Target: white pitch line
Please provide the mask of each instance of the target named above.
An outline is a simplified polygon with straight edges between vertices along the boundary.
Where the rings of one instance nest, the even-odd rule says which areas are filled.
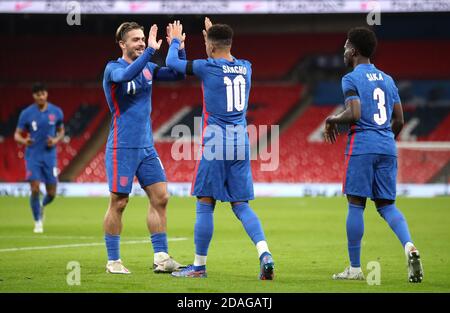
[[[36,234],[32,235],[24,235],[20,236],[12,235],[2,235],[0,236],[0,240],[5,239],[33,239],[99,239],[102,237],[86,236],[63,236],[43,235]]]
[[[98,242],[96,243],[88,243],[74,244],[60,245],[44,246],[28,247],[12,248],[0,249],[0,253],[5,252],[23,251],[38,250],[58,249],[69,248],[83,247],[98,246],[102,246],[106,244],[103,242]],[[122,244],[135,244],[150,243],[150,241],[148,240],[141,240],[137,241],[124,241],[120,243]],[[167,240],[171,242],[176,241],[183,241],[189,239],[187,238],[182,237],[180,238],[170,238]]]

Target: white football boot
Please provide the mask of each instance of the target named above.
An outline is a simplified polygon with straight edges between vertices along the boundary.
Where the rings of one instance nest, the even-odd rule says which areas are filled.
[[[35,226],[33,232],[36,233],[42,233],[44,232],[43,228],[43,224],[42,220],[40,220],[35,222]]]
[[[343,272],[335,274],[333,274],[332,278],[335,280],[365,280],[365,278],[363,273],[361,270],[357,271],[352,271],[350,266],[348,266]]]
[[[186,265],[183,265],[174,260],[171,256],[166,253],[157,253],[157,255],[155,255],[154,260],[153,269],[154,273],[171,273],[175,271],[177,271],[181,269],[186,268]]]
[[[107,273],[116,274],[131,274],[131,273],[128,269],[123,266],[121,259],[113,261],[108,261],[108,263],[106,265],[106,271]]]

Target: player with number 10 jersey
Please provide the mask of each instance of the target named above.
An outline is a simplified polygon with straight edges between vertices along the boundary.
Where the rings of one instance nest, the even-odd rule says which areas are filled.
[[[196,250],[194,264],[179,272],[171,273],[177,277],[206,277],[206,258],[213,231],[213,216],[216,200],[230,202],[232,209],[256,247],[260,262],[260,280],[273,279],[274,263],[267,244],[260,220],[249,205],[248,201],[254,199],[253,183],[250,162],[250,153],[246,119],[252,72],[250,62],[232,57],[231,50],[233,31],[228,25],[220,24],[213,25],[206,17],[204,34],[207,59],[199,59],[192,61],[180,60],[178,53],[182,36],[182,25],[177,21],[169,26],[168,36],[171,43],[166,61],[166,65],[180,73],[197,76],[202,80],[203,100],[201,158],[197,163],[192,186],[192,194],[197,196],[196,219],[194,238]]]

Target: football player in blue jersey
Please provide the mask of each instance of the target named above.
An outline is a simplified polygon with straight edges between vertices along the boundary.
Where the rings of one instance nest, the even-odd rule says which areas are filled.
[[[253,183],[250,162],[250,150],[247,129],[246,114],[251,83],[251,65],[249,61],[235,58],[231,53],[233,30],[227,25],[219,24],[213,25],[206,17],[204,34],[206,51],[208,58],[190,61],[182,60],[179,55],[183,39],[182,26],[178,20],[168,26],[168,39],[171,43],[166,61],[166,65],[183,74],[194,75],[202,79],[203,101],[201,156],[196,166],[191,194],[197,196],[196,213],[196,221],[194,229],[195,253],[194,263],[181,271],[171,273],[177,277],[207,277],[206,262],[209,245],[213,234],[213,214],[216,200],[230,202],[232,209],[256,247],[259,256],[260,268],[259,279],[270,280],[274,278],[274,263],[259,219],[249,205],[248,201],[254,199]]]
[[[44,207],[53,201],[56,195],[57,175],[58,175],[56,145],[64,136],[63,113],[61,109],[48,101],[48,92],[46,86],[42,83],[35,83],[32,88],[32,95],[35,102],[22,111],[20,114],[14,138],[17,142],[26,146],[25,156],[26,170],[26,179],[29,181],[31,189],[30,204],[35,222],[34,233],[43,233],[43,225]],[[46,193],[41,204],[40,197],[40,183],[45,182]]]
[[[146,193],[150,202],[147,219],[147,224],[154,252],[153,269],[155,273],[170,273],[181,268],[180,264],[171,258],[168,253],[166,217],[166,209],[169,197],[165,172],[162,163],[154,146],[150,116],[151,110],[151,94],[154,80],[172,81],[184,79],[184,75],[166,67],[160,67],[149,60],[161,45],[163,40],[157,40],[157,26],[153,25],[150,29],[147,48],[143,27],[134,22],[125,22],[120,25],[116,32],[116,40],[122,51],[122,56],[116,60],[109,62],[104,70],[103,87],[107,102],[112,115],[110,130],[105,153],[105,160],[110,193],[110,202],[104,221],[105,242],[107,250],[108,260],[106,267],[107,272],[116,274],[129,274],[130,272],[122,263],[120,256],[120,235],[122,228],[122,214],[128,202],[135,175]],[[180,58],[185,59],[184,42],[179,52]]]
[[[349,30],[344,48],[344,64],[354,70],[342,78],[342,86],[346,108],[342,113],[327,118],[324,132],[325,140],[331,143],[336,142],[337,130],[337,124],[345,124],[350,126],[345,162],[345,171],[343,183],[343,193],[347,195],[348,203],[348,212],[346,225],[350,266],[346,268],[344,272],[332,275],[334,279],[363,280],[364,276],[360,265],[361,243],[364,231],[363,215],[367,198],[373,200],[380,216],[387,222],[398,238],[406,255],[408,267],[408,282],[420,283],[423,278],[423,271],[419,252],[412,241],[406,220],[395,204],[396,194],[397,162],[397,153],[395,139],[403,127],[403,115],[401,103],[397,88],[392,77],[378,69],[369,61],[374,53],[377,45],[377,39],[375,33],[367,28],[360,27]]]

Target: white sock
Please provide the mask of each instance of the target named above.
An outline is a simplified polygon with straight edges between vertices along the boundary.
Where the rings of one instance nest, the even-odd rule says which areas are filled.
[[[361,267],[354,267],[350,266],[350,273],[355,274],[361,272]]]
[[[167,253],[163,252],[159,252],[154,254],[154,263],[156,264],[161,262],[169,258],[170,257]]]
[[[268,245],[266,241],[260,241],[256,244],[256,247],[258,254],[259,257],[265,252],[271,253],[270,252],[268,248]]]
[[[415,248],[414,244],[410,242],[407,242],[405,245],[404,250],[405,248],[405,254],[409,255],[408,254],[413,248]]]
[[[195,266],[205,266],[206,264],[207,256],[203,256],[195,254],[194,265]]]

